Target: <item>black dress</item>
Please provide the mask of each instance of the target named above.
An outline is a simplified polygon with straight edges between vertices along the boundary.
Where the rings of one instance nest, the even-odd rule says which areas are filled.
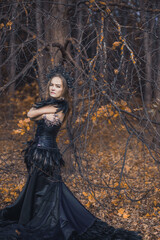
[[[19,196],[13,204],[8,206],[0,211],[0,240],[116,240],[139,240],[143,238],[136,232],[120,229],[116,229],[92,215],[78,200],[64,183],[61,176],[61,166],[65,165],[64,161],[56,143],[56,137],[61,126],[61,122],[55,115],[55,119],[51,121],[46,118],[36,121],[37,125],[37,128],[34,140],[28,141],[27,146],[23,151],[24,153],[24,158],[29,174],[25,185]],[[38,108],[52,103],[65,113],[68,108],[67,102],[64,100],[54,101],[56,100],[42,101],[35,106]]]

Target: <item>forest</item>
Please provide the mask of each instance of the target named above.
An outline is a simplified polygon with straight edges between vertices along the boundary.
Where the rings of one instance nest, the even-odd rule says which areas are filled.
[[[75,80],[74,87],[70,91],[72,110],[65,126],[61,129],[57,139],[58,145],[64,157],[66,165],[62,172],[64,180],[79,200],[93,213],[98,217],[117,227],[121,227],[142,232],[145,240],[160,240],[160,85],[160,0],[26,0],[0,0],[0,121],[1,125],[0,132],[0,209],[15,201],[26,182],[27,171],[21,151],[25,148],[26,142],[33,138],[36,126],[35,122],[27,118],[27,113],[34,103],[44,98],[47,71],[60,64],[64,66]]]

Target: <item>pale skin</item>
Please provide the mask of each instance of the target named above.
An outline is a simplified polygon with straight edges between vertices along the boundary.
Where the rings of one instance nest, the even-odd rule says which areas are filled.
[[[47,119],[50,120],[54,119],[53,118],[53,116],[57,109],[56,107],[49,105],[47,106],[45,106],[38,109],[32,107],[27,114],[27,118],[28,117],[32,120],[38,120],[42,119],[43,115],[45,114]],[[60,77],[53,77],[49,86],[49,94],[52,98],[53,97],[57,99],[60,99],[62,95],[63,91],[63,87],[62,80]],[[64,116],[64,115],[61,111],[57,113],[58,115],[58,117],[61,121],[62,123]]]

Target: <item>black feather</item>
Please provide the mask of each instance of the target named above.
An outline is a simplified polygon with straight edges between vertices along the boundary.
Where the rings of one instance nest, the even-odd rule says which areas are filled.
[[[64,114],[66,114],[68,110],[68,103],[67,101],[62,99],[49,98],[46,100],[44,99],[39,102],[38,102],[32,105],[34,106],[31,106],[37,109],[48,105],[53,105],[57,108],[59,109],[56,112],[56,113],[60,111],[63,111]]]

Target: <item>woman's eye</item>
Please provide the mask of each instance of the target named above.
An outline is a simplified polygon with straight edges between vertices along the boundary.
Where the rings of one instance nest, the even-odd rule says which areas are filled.
[[[61,88],[61,86],[57,85],[56,86],[57,88]],[[52,87],[54,85],[49,85],[49,87]]]

